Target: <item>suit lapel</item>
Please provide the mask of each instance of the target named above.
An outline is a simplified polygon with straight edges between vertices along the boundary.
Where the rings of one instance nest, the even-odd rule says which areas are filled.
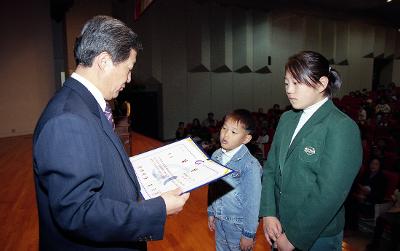
[[[140,186],[135,173],[133,169],[130,161],[120,140],[107,119],[103,113],[100,117],[102,127],[104,131],[109,138],[117,149],[126,169],[130,177],[137,187],[140,188]],[[102,112],[100,106],[99,108],[100,112]]]
[[[333,104],[331,100],[328,100],[318,109],[304,125],[300,130],[294,139],[291,145],[290,146],[286,156],[286,160],[288,158],[295,148],[301,141],[304,137],[304,136],[308,134],[310,130],[312,130],[314,126],[326,117],[333,108]]]
[[[282,168],[284,165],[289,147],[290,142],[295,129],[296,128],[302,113],[301,111],[295,111],[296,114],[287,121],[287,125],[286,128],[283,128],[282,132],[287,132],[282,137],[280,148],[279,157],[279,165],[282,172]]]
[[[94,115],[100,119],[101,126],[108,137],[112,142],[116,148],[124,164],[124,166],[132,180],[138,189],[140,186],[130,162],[120,140],[119,139],[104,114],[101,108],[91,93],[78,81],[72,78],[70,78],[65,82],[64,86],[72,89],[78,93]]]

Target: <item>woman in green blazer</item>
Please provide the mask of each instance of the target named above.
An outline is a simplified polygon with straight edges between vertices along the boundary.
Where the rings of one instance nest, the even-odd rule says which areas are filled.
[[[281,116],[264,169],[263,187],[261,201],[260,214],[263,218],[263,227],[267,241],[280,250],[341,250],[341,243],[343,238],[344,216],[344,209],[343,204],[361,164],[362,158],[362,150],[359,129],[355,122],[337,108],[331,100],[332,93],[340,88],[341,80],[338,72],[330,67],[327,59],[319,53],[308,51],[304,51],[290,57],[285,67],[285,91],[294,110],[286,112]]]

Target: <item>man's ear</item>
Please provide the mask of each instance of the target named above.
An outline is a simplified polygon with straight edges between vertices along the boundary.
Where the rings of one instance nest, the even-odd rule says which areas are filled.
[[[97,65],[99,69],[103,70],[107,69],[108,66],[112,65],[112,60],[110,54],[106,52],[103,52],[96,56],[95,60],[94,60],[96,65]]]
[[[245,140],[244,138],[243,144],[246,144],[250,142],[252,138],[252,135],[248,134],[245,136]]]
[[[327,88],[329,81],[329,80],[326,76],[322,76],[319,80],[321,84],[322,85],[318,85],[318,89],[320,93],[321,92],[325,91],[326,87]]]

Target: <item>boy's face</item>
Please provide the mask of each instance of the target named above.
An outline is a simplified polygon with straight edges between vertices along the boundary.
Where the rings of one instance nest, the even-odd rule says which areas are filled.
[[[227,118],[224,123],[220,131],[220,139],[221,147],[227,151],[233,150],[234,149],[242,144],[246,144],[247,143],[251,140],[252,136],[246,131],[243,125],[239,121],[235,121],[230,118]]]

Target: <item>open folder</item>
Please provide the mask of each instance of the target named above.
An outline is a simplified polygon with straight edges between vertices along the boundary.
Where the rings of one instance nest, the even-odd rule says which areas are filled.
[[[165,192],[179,188],[184,192],[187,192],[220,178],[232,172],[232,170],[208,158],[208,157],[190,137],[189,137],[144,153],[129,158],[137,176],[141,187],[141,193],[146,200],[159,196]]]

